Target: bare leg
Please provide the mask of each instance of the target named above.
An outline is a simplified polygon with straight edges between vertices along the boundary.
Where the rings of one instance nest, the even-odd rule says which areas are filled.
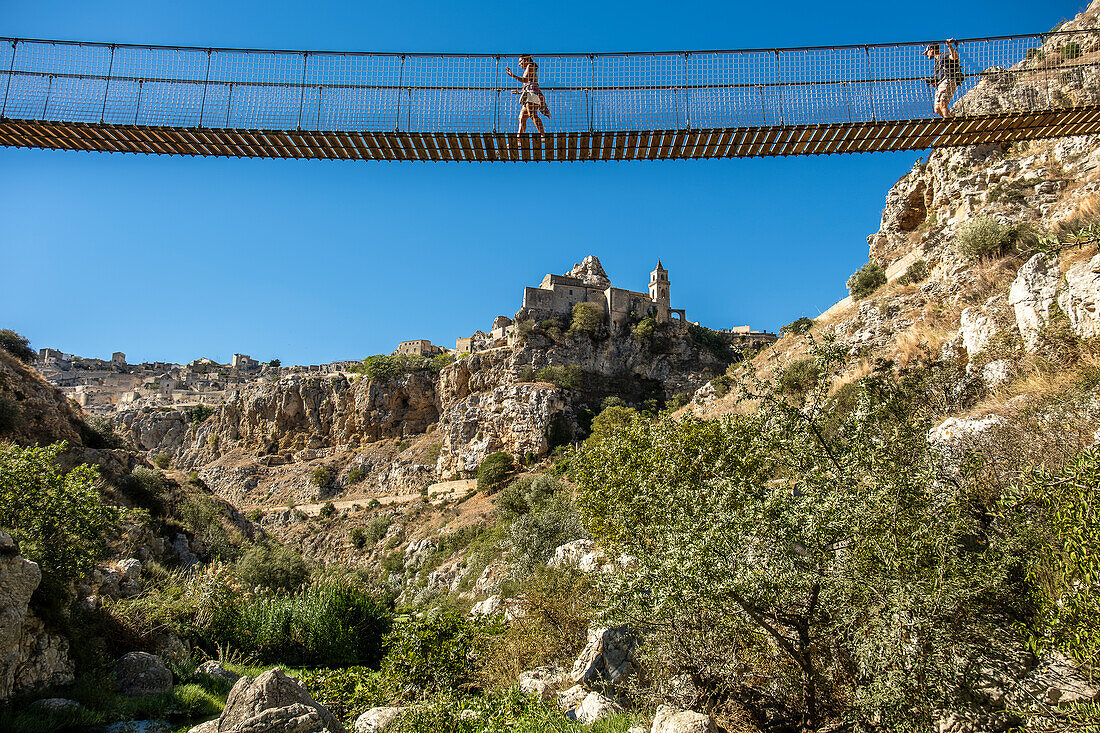
[[[545,135],[544,125],[537,111],[532,115],[533,121],[540,134]]]
[[[521,110],[519,118],[519,125],[517,134],[521,134],[525,133],[527,120],[529,116],[525,105]]]

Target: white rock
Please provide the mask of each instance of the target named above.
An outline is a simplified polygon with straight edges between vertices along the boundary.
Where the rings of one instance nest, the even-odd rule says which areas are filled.
[[[564,710],[575,709],[587,695],[589,691],[580,684],[571,687],[558,694],[558,706]]]
[[[692,711],[680,710],[667,706],[658,706],[650,733],[711,733],[715,729],[713,720],[710,716]]]
[[[962,311],[960,322],[960,329],[959,333],[968,356],[972,357],[985,349],[997,333],[996,325],[992,318],[984,314],[980,308],[974,307],[968,307]]]
[[[1020,268],[1009,290],[1009,303],[1014,308],[1017,325],[1026,348],[1033,352],[1039,345],[1039,334],[1048,321],[1051,307],[1054,303],[1061,278],[1056,259],[1052,256],[1040,253],[1034,256]]]
[[[1004,418],[998,415],[990,415],[980,418],[949,418],[929,432],[929,441],[936,446],[945,446],[971,440],[980,436],[991,428],[1004,424]]]
[[[493,595],[475,604],[470,611],[470,615],[475,615],[490,616],[501,611],[503,603],[500,595]]]
[[[609,717],[620,709],[613,700],[597,692],[590,692],[572,712],[577,722],[585,725],[589,725],[599,720]]]
[[[365,712],[356,719],[353,728],[355,733],[381,733],[391,726],[400,716],[404,712],[404,707],[375,707]]]
[[[1082,338],[1090,338],[1100,335],[1100,253],[1088,261],[1075,264],[1066,273],[1066,287],[1057,299],[1060,307],[1069,319],[1073,331]]]
[[[48,698],[37,700],[30,704],[29,709],[36,711],[41,711],[51,713],[63,713],[76,711],[82,708],[81,704],[74,700],[63,698]]]
[[[525,678],[521,676],[518,681],[518,685],[521,690],[526,693],[540,698],[544,702],[550,702],[554,696],[553,688],[546,680],[529,677]]]
[[[981,377],[988,390],[992,390],[997,388],[1009,381],[1012,373],[1012,361],[1005,359],[1001,359],[990,362],[981,369]]]
[[[613,686],[633,674],[637,667],[635,653],[638,643],[637,635],[627,627],[589,629],[587,644],[575,662],[570,676],[573,681],[590,689],[595,686],[609,684]]]

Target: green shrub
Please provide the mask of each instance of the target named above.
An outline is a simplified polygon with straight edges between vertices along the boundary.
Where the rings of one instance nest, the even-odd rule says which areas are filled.
[[[656,320],[651,316],[647,316],[634,326],[631,332],[632,339],[644,343],[649,343],[652,339],[656,330]]]
[[[368,545],[367,535],[364,529],[359,527],[355,527],[349,531],[349,538],[353,546],[358,549],[362,549]]]
[[[200,404],[186,409],[185,414],[189,422],[193,424],[201,423],[216,413],[216,408],[205,404]]]
[[[690,324],[688,328],[689,334],[696,344],[707,350],[718,359],[727,363],[731,361],[732,357],[729,347],[725,340],[716,332],[705,327],[694,324]]]
[[[518,381],[523,382],[535,382],[537,377],[537,372],[534,367],[529,365],[522,368],[519,372],[517,376]]]
[[[501,524],[509,525],[520,517],[546,507],[556,496],[569,494],[567,486],[560,478],[546,474],[528,474],[517,479],[501,490],[494,501],[497,519]]]
[[[340,720],[346,722],[350,731],[353,727],[353,721],[369,709],[385,705],[393,700],[399,691],[385,676],[364,666],[355,666],[339,669],[301,670],[299,679],[316,702],[328,709]]]
[[[337,512],[335,505],[330,501],[326,501],[321,507],[319,511],[319,515],[321,518],[328,519],[334,517]]]
[[[363,466],[356,466],[350,469],[346,475],[346,480],[348,484],[356,484],[365,479],[367,474]]]
[[[612,405],[605,408],[593,418],[590,429],[592,437],[598,439],[608,437],[618,429],[629,424],[638,418],[637,410],[624,406]]]
[[[56,443],[46,447],[25,448],[14,445],[0,445],[0,527],[18,543],[21,554],[27,559],[39,564],[43,579],[34,597],[51,604],[62,599],[69,584],[90,569],[106,552],[105,538],[114,518],[114,511],[105,506],[96,486],[99,480],[97,468],[82,464],[63,475],[57,464],[59,454],[66,448],[66,443]]]
[[[1028,49],[1026,53],[1026,58],[1030,60],[1033,59],[1037,59],[1042,60],[1044,57],[1044,53],[1042,49],[1033,47]]]
[[[1034,240],[1036,234],[1033,228],[1023,225],[1013,225],[1005,223],[990,215],[981,215],[969,219],[960,229],[953,243],[954,250],[963,258],[975,262],[990,257],[1002,256],[1015,245],[1027,245],[1028,241]]]
[[[561,388],[573,390],[577,389],[580,385],[583,371],[578,365],[572,364],[564,366],[548,366],[544,367],[538,371],[537,376],[538,380],[552,383]]]
[[[909,266],[903,276],[899,278],[899,282],[904,285],[912,284],[924,281],[928,276],[930,271],[927,262],[923,259],[918,259]]]
[[[529,319],[522,319],[515,322],[517,338],[521,343],[526,341],[535,330],[535,324],[533,320]]]
[[[733,383],[733,381],[731,377],[727,375],[721,375],[709,381],[715,391],[715,395],[718,397],[723,397],[730,393]]]
[[[571,324],[569,330],[569,334],[580,334],[594,337],[600,333],[604,325],[603,311],[592,303],[578,303],[573,306]]]
[[[424,616],[399,623],[387,638],[385,644],[387,651],[383,664],[383,671],[390,679],[404,687],[425,691],[452,689],[472,683],[476,676],[475,655],[481,644],[486,629],[485,622],[477,618],[470,618],[451,610],[436,609]]]
[[[22,415],[19,403],[7,397],[0,397],[0,434],[11,433],[22,424]]]
[[[4,349],[17,359],[25,363],[30,363],[36,358],[37,354],[29,345],[29,340],[14,331],[10,329],[0,329],[0,349]]]
[[[802,357],[786,365],[780,372],[777,379],[777,387],[780,394],[803,395],[811,390],[817,383],[821,374],[821,370],[814,357]]]
[[[331,469],[324,465],[319,465],[312,470],[310,478],[311,484],[318,488],[323,488],[327,487],[331,484],[333,477]]]
[[[444,353],[428,358],[423,356],[411,354],[377,355],[369,356],[354,367],[350,371],[360,374],[369,380],[378,380],[382,381],[394,378],[417,371],[437,372],[455,361],[454,354]]]
[[[478,490],[486,494],[490,494],[496,491],[500,486],[512,473],[514,469],[514,461],[511,455],[501,450],[488,455],[483,461],[476,472]]]
[[[421,458],[422,461],[429,464],[434,464],[438,459],[442,451],[442,442],[433,442],[424,449]]]
[[[215,641],[260,661],[311,665],[378,664],[382,656],[382,643],[392,624],[392,606],[362,590],[346,579],[334,578],[314,583],[291,595],[254,594],[234,597],[216,624],[204,631]]]
[[[780,328],[779,333],[780,336],[792,335],[796,336],[806,334],[812,329],[815,324],[815,320],[804,316]]]
[[[157,513],[162,513],[164,509],[164,478],[158,471],[142,466],[138,466],[133,469],[129,475],[120,480],[119,487],[122,493],[136,505]]]
[[[1074,41],[1070,41],[1061,48],[1061,54],[1063,59],[1068,60],[1078,59],[1082,54],[1082,49],[1079,43]]]
[[[850,277],[847,284],[851,297],[856,300],[866,298],[887,281],[885,271],[879,264],[874,261],[870,261]]]
[[[371,544],[375,544],[385,537],[391,524],[391,518],[387,515],[372,517],[367,523],[364,530],[365,534],[365,540]]]
[[[86,420],[87,431],[85,431],[83,436],[85,444],[92,448],[107,449],[115,449],[124,447],[125,443],[115,431],[114,425],[108,417],[101,415],[91,415]]]
[[[254,546],[241,557],[237,564],[236,572],[243,582],[250,586],[290,592],[299,589],[308,577],[309,572],[301,555],[289,548],[262,543]]]
[[[153,457],[152,462],[157,468],[163,470],[169,468],[170,464],[170,456],[165,453],[159,453]]]
[[[271,367],[280,367],[281,365],[281,360],[277,358],[276,358],[269,361],[268,364]]]
[[[687,393],[678,393],[674,395],[666,402],[665,409],[671,411],[675,411],[685,406],[691,402],[692,396]]]

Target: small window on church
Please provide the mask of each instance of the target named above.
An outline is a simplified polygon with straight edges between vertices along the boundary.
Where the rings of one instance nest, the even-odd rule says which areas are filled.
[[[570,295],[573,295],[573,291],[571,289],[569,292]]]

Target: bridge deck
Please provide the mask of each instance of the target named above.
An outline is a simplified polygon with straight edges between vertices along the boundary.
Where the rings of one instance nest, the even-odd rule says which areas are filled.
[[[768,127],[722,128],[699,130],[625,131],[552,133],[545,136],[495,133],[260,130],[196,127],[183,128],[127,125],[0,120],[0,142],[6,146],[93,151],[200,156],[399,161],[459,161],[484,162],[655,160],[867,153],[1010,142],[1069,135],[1100,134],[1100,105],[1087,108],[961,118]]]
[[[543,108],[553,111],[546,137],[514,134],[521,106],[514,58],[494,55],[360,53],[183,48],[0,38],[0,144],[10,146],[154,154],[367,160],[465,161],[589,161],[743,157],[877,152],[1023,140],[1100,132],[1100,28],[1072,28],[1049,33],[962,40],[958,44],[957,92],[952,96],[952,120],[933,115],[933,61],[924,54],[927,42],[795,49],[591,54],[552,54],[536,56]]]

